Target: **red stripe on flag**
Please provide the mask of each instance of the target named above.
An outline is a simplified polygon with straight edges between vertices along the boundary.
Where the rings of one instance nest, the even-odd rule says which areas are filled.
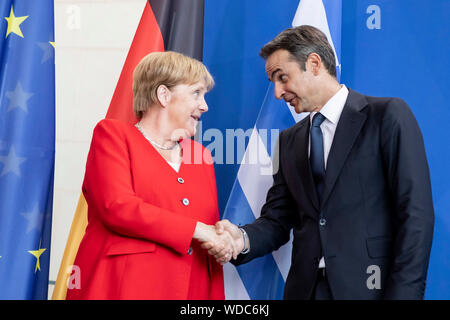
[[[141,59],[149,53],[154,52],[160,52],[164,51],[164,41],[159,27],[149,2],[147,2],[125,62],[107,113],[106,118],[123,120],[134,124],[137,120],[134,115],[133,110],[133,100],[132,87],[133,71]]]

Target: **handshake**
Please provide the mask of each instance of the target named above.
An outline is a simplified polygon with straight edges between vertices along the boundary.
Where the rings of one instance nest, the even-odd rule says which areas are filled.
[[[223,265],[231,260],[231,258],[236,259],[243,249],[247,249],[249,245],[248,237],[244,242],[244,236],[240,229],[229,221],[225,219],[216,223],[216,226],[205,224],[201,222],[197,222],[197,225],[193,237],[195,239],[202,243],[202,248],[208,250],[208,254],[213,255],[217,262]]]

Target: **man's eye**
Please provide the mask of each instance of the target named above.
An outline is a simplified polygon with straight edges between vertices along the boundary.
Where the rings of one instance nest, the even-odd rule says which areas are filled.
[[[279,80],[282,82],[285,82],[287,80],[287,76],[283,74],[279,76]]]

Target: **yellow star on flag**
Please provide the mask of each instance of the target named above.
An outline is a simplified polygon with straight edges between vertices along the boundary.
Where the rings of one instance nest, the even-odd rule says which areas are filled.
[[[49,42],[55,49],[55,42],[53,41],[54,42],[50,41]]]
[[[24,37],[22,33],[20,28],[20,24],[26,19],[29,17],[27,16],[17,17],[14,15],[13,6],[11,6],[10,16],[4,18],[7,20],[8,24],[7,30],[5,38],[7,38],[10,33],[14,33],[18,35],[23,38]]]
[[[46,248],[41,248],[37,250],[31,251],[27,251],[31,254],[36,257],[37,261],[36,263],[35,274],[37,270],[41,271],[40,268],[40,257],[45,250],[46,252]],[[40,245],[38,246],[40,247]]]

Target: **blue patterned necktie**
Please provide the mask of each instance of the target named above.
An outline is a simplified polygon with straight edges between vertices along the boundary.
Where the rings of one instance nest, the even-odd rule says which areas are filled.
[[[320,126],[325,119],[325,117],[321,113],[317,113],[313,118],[312,122],[311,131],[310,163],[318,197],[321,199],[324,183],[325,171],[324,158],[323,135]]]

